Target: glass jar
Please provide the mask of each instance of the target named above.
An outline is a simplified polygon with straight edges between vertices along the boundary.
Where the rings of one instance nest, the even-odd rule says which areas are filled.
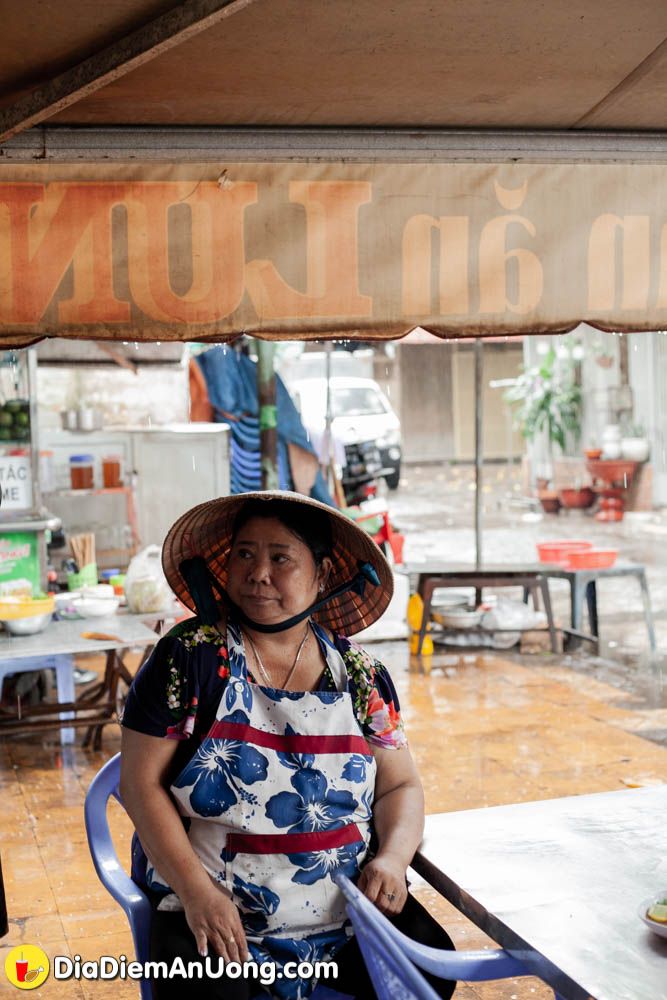
[[[122,486],[121,471],[121,457],[117,455],[103,457],[102,464],[103,486],[108,489],[118,488]]]
[[[94,485],[94,455],[82,454],[80,455],[71,455],[69,460],[71,487],[74,490],[86,490],[93,489]]]

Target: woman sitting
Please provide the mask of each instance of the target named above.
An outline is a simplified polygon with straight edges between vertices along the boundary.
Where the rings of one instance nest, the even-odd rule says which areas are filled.
[[[194,961],[210,951],[226,961],[273,962],[279,972],[287,962],[336,960],[339,978],[327,984],[340,992],[370,1000],[375,994],[345,913],[344,898],[333,880],[341,872],[353,879],[378,908],[414,938],[437,947],[452,947],[449,937],[407,892],[406,871],[423,835],[423,793],[405,738],[396,692],[385,668],[346,637],[374,623],[387,607],[394,589],[391,571],[379,549],[364,532],[337,511],[299,495],[269,492],[221,498],[188,511],[170,530],[163,549],[164,570],[176,595],[198,615],[176,626],[158,645],[132,686],[123,718],[121,795],[136,828],[133,876],[146,886],[154,905],[151,959]],[[258,981],[212,977],[196,984],[197,999],[264,996]],[[274,997],[308,997],[316,984],[310,979],[277,978],[270,990]],[[158,1000],[182,995],[182,981],[159,979],[153,985]],[[438,994],[450,997],[454,984],[438,982]]]

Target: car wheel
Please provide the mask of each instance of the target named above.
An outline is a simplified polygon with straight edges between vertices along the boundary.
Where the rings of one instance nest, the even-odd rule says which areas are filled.
[[[394,490],[398,489],[400,481],[400,464],[389,474],[384,477],[387,484],[390,490]]]

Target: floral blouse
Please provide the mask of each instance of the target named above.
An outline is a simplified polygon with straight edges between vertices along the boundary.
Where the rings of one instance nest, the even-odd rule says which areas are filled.
[[[182,741],[173,764],[177,770],[184,767],[212,726],[229,674],[229,652],[217,628],[201,624],[195,617],[177,625],[158,642],[150,658],[137,675],[129,692],[122,721],[123,726],[153,736]],[[387,749],[399,749],[407,745],[397,693],[386,668],[362,648],[345,637],[335,634],[331,637],[321,627],[313,626],[326,663],[326,644],[332,645],[341,655],[348,673],[349,689],[360,728],[369,743]],[[318,690],[336,690],[328,665],[324,670]],[[249,680],[256,682],[249,669]],[[240,655],[238,646],[233,655]]]

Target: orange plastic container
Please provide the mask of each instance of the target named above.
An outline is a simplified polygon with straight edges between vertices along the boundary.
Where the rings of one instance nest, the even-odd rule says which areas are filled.
[[[537,550],[540,563],[554,564],[569,567],[569,554],[577,552],[584,552],[593,548],[593,543],[583,540],[572,540],[567,540],[546,542],[537,544]]]
[[[585,551],[570,552],[568,556],[568,567],[572,569],[593,569],[610,568],[615,564],[618,554],[617,550],[611,549],[607,550],[595,549],[591,548]]]

